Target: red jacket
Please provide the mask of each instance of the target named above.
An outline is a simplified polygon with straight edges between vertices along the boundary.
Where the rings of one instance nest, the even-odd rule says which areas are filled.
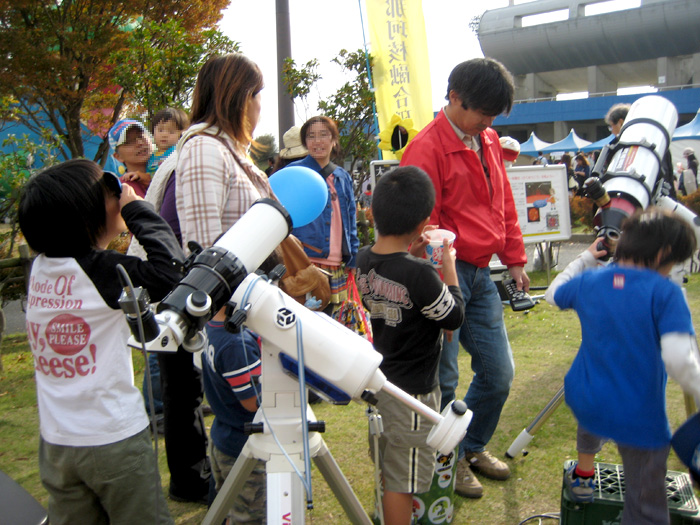
[[[489,169],[494,196],[489,195],[488,183],[478,154],[465,146],[456,134],[442,109],[436,118],[423,129],[408,145],[399,164],[421,167],[431,178],[436,190],[436,203],[431,216],[431,223],[456,233],[455,247],[458,259],[482,268],[488,266],[494,252],[505,266],[524,266],[527,261],[523,240],[510,184],[506,174],[498,135],[491,127],[480,134],[484,158]]]

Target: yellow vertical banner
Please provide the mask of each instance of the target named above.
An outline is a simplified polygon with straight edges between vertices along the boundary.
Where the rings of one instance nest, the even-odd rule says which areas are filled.
[[[372,70],[381,140],[380,148],[394,152],[399,159],[407,141],[433,119],[430,73],[425,26],[421,0],[365,0],[366,4],[373,61]],[[403,127],[409,133],[397,142],[395,132],[392,140],[391,136],[397,124]],[[384,157],[391,158],[391,152]],[[387,141],[392,146],[387,148]]]

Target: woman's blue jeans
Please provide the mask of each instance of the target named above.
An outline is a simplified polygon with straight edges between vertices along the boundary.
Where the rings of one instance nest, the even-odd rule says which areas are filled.
[[[464,400],[474,415],[465,437],[460,446],[460,457],[466,452],[482,452],[495,431],[514,376],[514,362],[504,323],[503,306],[497,288],[490,276],[489,268],[479,268],[458,259],[456,266],[459,282],[465,304],[465,320],[460,329],[454,332],[451,343],[444,340],[439,369],[439,375],[443,407],[454,399],[459,377],[457,360],[460,343],[471,356],[472,380]]]

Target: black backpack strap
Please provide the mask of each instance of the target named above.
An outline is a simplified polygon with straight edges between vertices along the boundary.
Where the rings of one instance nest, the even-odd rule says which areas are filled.
[[[329,175],[333,173],[338,166],[332,162],[329,162],[320,172],[324,179],[325,181]]]

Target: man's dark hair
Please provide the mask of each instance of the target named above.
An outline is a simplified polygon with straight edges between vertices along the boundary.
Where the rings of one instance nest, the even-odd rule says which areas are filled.
[[[609,110],[605,117],[604,121],[609,125],[615,124],[620,120],[625,120],[632,104],[620,103],[612,106]]]
[[[432,182],[427,174],[419,168],[414,166],[406,166],[396,168],[382,175],[374,189],[371,207],[376,229],[382,235],[402,236],[411,232],[425,219],[430,216],[435,204],[435,192]]]
[[[157,112],[153,118],[150,131],[153,134],[157,125],[163,122],[173,121],[175,123],[177,130],[183,131],[189,127],[189,119],[186,112],[179,108],[166,108]]]
[[[462,101],[462,105],[466,109],[478,110],[489,116],[494,116],[510,113],[513,104],[514,94],[514,84],[512,74],[499,62],[490,58],[477,58],[463,62],[455,67],[449,75],[446,99],[449,100],[449,94],[453,89]]]
[[[642,212],[634,215],[625,221],[622,226],[622,233],[615,252],[615,260],[627,260],[654,270],[657,266],[656,258],[660,250],[664,254],[658,264],[662,266],[668,263],[677,263],[685,261],[695,252],[697,242],[693,228],[685,221],[670,213],[657,208],[650,208]]]
[[[103,169],[94,162],[83,159],[73,159],[46,169],[32,178],[26,183],[19,203],[18,216],[20,228],[28,243],[34,251],[55,257],[75,257],[85,254],[98,245],[99,238],[106,226],[105,193],[109,191],[103,180]]]

